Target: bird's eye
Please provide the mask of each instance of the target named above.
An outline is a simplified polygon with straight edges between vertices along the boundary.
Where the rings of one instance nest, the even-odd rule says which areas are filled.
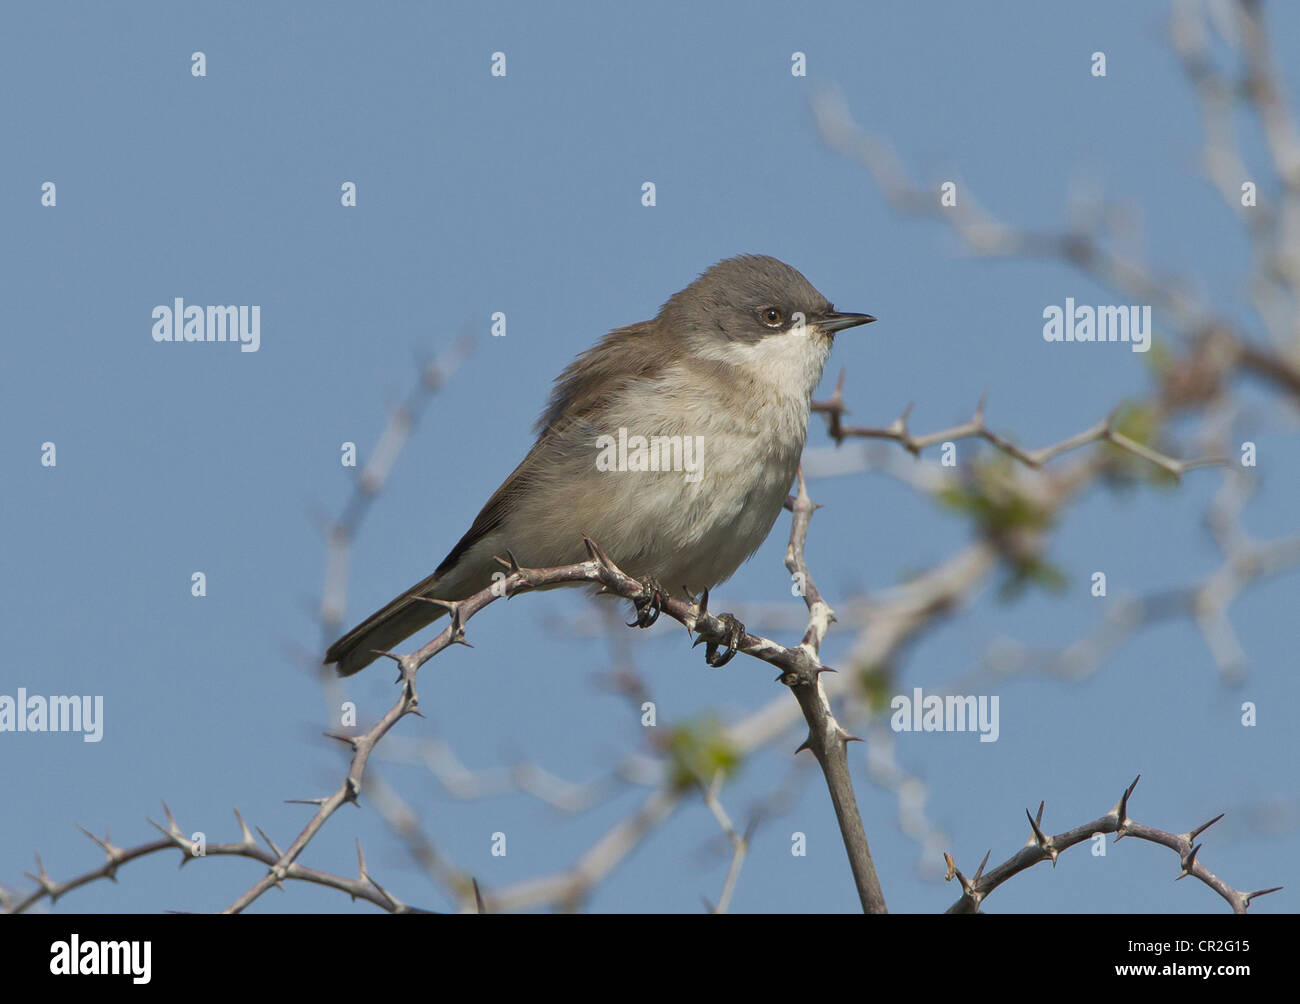
[[[773,328],[780,327],[784,320],[784,316],[781,310],[775,307],[765,307],[760,310],[760,318],[765,325]]]

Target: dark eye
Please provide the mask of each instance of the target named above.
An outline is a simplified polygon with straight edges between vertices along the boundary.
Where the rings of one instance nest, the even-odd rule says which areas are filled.
[[[767,326],[775,328],[780,327],[784,320],[784,313],[778,308],[769,306],[761,309],[759,313],[761,321]]]

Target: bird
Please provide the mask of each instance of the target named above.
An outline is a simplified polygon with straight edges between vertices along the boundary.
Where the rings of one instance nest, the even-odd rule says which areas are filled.
[[[795,477],[806,438],[812,398],[837,332],[877,320],[871,314],[839,312],[796,268],[768,255],[743,254],[717,262],[664,303],[655,318],[611,330],[563,370],[535,427],[535,443],[435,570],[335,641],[322,660],[343,676],[352,676],[448,611],[436,602],[459,601],[491,585],[505,555],[522,567],[548,567],[586,560],[588,537],[623,571],[658,588],[660,583],[693,597],[727,580],[761,546],[782,510]]]

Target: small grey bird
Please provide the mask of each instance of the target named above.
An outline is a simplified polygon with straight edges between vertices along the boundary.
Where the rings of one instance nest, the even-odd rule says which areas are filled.
[[[458,601],[488,586],[501,567],[494,557],[510,552],[523,567],[546,567],[586,560],[585,534],[628,574],[693,596],[728,579],[760,546],[775,523],[794,480],[806,437],[812,393],[818,384],[836,332],[876,320],[868,314],[838,312],[797,270],[769,256],[743,255],[719,262],[664,304],[655,319],[615,329],[570,364],[557,380],[530,452],[487,502],[470,528],[432,574],[397,597],[334,643],[323,659],[343,676],[352,675],[447,611],[417,596]]]

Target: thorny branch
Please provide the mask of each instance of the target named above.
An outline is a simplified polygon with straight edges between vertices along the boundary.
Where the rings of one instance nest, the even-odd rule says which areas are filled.
[[[1196,468],[1211,466],[1226,466],[1227,458],[1213,457],[1189,460],[1177,460],[1132,439],[1120,432],[1115,423],[1120,410],[1116,408],[1104,419],[1088,429],[1057,443],[1034,450],[1025,450],[989,429],[984,420],[984,400],[980,402],[971,420],[956,426],[919,436],[911,434],[908,427],[911,404],[889,427],[872,427],[844,426],[842,419],[847,410],[842,402],[845,373],[842,369],[833,396],[825,402],[813,402],[812,410],[826,417],[828,433],[838,445],[848,438],[876,438],[896,441],[916,457],[927,446],[977,436],[1030,468],[1039,468],[1055,457],[1090,443],[1107,442],[1156,465],[1176,477]]]
[[[852,789],[844,746],[851,738],[835,720],[818,678],[824,670],[816,654],[833,614],[820,597],[807,572],[801,553],[813,507],[800,480],[800,496],[787,502],[795,514],[787,563],[803,582],[811,620],[803,642],[793,649],[746,631],[736,644],[737,650],[783,669],[780,680],[792,689],[809,724],[809,737],[800,748],[812,749],[825,773],[865,910],[883,913],[884,903]],[[388,654],[398,666],[403,696],[370,731],[351,739],[355,755],[346,782],[331,796],[320,801],[316,814],[268,874],[227,910],[240,912],[274,884],[333,812],[346,801],[356,800],[369,751],[399,719],[418,710],[416,675],[422,664],[454,644],[467,644],[465,626],[474,615],[497,599],[544,586],[575,582],[599,583],[608,592],[630,600],[649,599],[650,587],[619,569],[592,540],[587,540],[589,561],[543,569],[527,569],[502,559],[511,574],[462,601],[436,601],[451,612],[450,624],[417,652],[401,655]],[[703,638],[726,638],[728,624],[707,611],[707,595],[690,602],[674,596],[660,597],[663,611]]]
[[[67,881],[55,881],[37,855],[37,874],[27,873],[40,887],[24,898],[0,897],[0,913],[23,913],[47,897],[51,903],[76,888],[101,879],[115,880],[119,867],[139,858],[177,848],[182,854],[180,866],[203,857],[237,856],[274,867],[284,853],[258,828],[266,847],[257,843],[239,811],[234,811],[241,830],[241,841],[225,843],[201,843],[181,830],[169,808],[163,803],[168,826],[163,826],[151,819],[147,821],[164,835],[161,839],[128,848],[115,846],[108,835],[101,839],[83,828],[82,832],[105,852],[105,863]],[[358,842],[358,877],[351,879],[293,863],[284,868],[283,878],[313,883],[346,892],[354,899],[364,899],[392,913],[425,912],[408,906],[382,888],[368,873],[362,848]]]
[[[1198,879],[1215,891],[1228,902],[1234,913],[1244,914],[1253,898],[1278,891],[1281,886],[1244,893],[1227,884],[1202,864],[1197,857],[1202,845],[1195,842],[1198,836],[1222,818],[1222,813],[1188,833],[1173,834],[1137,823],[1128,816],[1128,803],[1141,775],[1129,785],[1112,811],[1095,820],[1054,836],[1048,836],[1041,827],[1045,802],[1040,804],[1036,817],[1026,812],[1031,830],[1030,839],[1019,852],[986,874],[987,853],[973,877],[968,879],[956,866],[950,854],[943,855],[948,867],[947,879],[957,878],[963,890],[961,898],[948,909],[948,913],[975,913],[989,893],[1014,875],[1044,860],[1050,860],[1054,867],[1060,852],[1100,834],[1115,834],[1115,840],[1129,836],[1163,845],[1177,852],[1180,859],[1179,880],[1189,875]]]
[[[1027,256],[1063,260],[1104,283],[1164,308],[1185,340],[1187,351],[1162,374],[1154,405],[1158,417],[1201,404],[1210,419],[1222,422],[1226,384],[1234,371],[1259,378],[1294,402],[1300,400],[1296,296],[1300,281],[1295,220],[1300,219],[1300,142],[1269,52],[1258,3],[1230,4],[1236,34],[1228,41],[1244,56],[1241,80],[1230,80],[1212,65],[1199,7],[1179,0],[1172,24],[1175,49],[1203,105],[1208,173],[1222,197],[1251,233],[1256,259],[1255,300],[1270,337],[1266,345],[1192,297],[1183,278],[1155,274],[1143,262],[1111,250],[1102,231],[1083,226],[1046,234],[1021,230],[993,218],[965,192],[960,207],[941,211],[931,189],[911,182],[887,146],[853,126],[843,102],[822,98],[814,108],[827,143],[861,161],[891,203],[903,212],[943,219],[974,253],[987,257]],[[963,605],[1002,555],[999,542],[981,538],[906,584],[871,597],[850,658],[854,666],[885,667],[911,639]],[[1238,520],[1229,517],[1212,524],[1225,552],[1224,568],[1188,593],[1119,603],[1109,629],[1122,633],[1164,611],[1193,610],[1221,661],[1234,649],[1223,608],[1249,581],[1300,562],[1300,538],[1256,544],[1244,539]],[[1123,434],[1112,414],[1095,426],[1055,445],[1027,451],[984,426],[982,402],[971,422],[918,436],[907,428],[907,412],[885,427],[845,428],[841,379],[831,400],[818,405],[833,438],[874,438],[896,442],[915,455],[935,442],[976,437],[1035,471],[1067,451],[1104,440],[1175,475],[1218,460],[1181,461]],[[948,862],[966,891],[950,912],[975,909],[991,890],[1015,873],[1099,832],[1150,839],[1178,851],[1183,869],[1217,890],[1237,911],[1268,890],[1242,894],[1213,877],[1198,861],[1195,838],[1208,824],[1181,836],[1144,827],[1126,818],[1129,788],[1119,806],[1101,819],[1050,838],[1041,831],[1041,806],[1030,843],[1003,865],[967,880]],[[482,901],[497,909],[576,902],[675,809],[683,790],[662,782],[631,815],[615,824],[565,873],[521,883]],[[338,804],[357,798],[365,766],[363,737],[339,737],[354,749],[347,779],[330,799],[316,799],[317,814],[288,851],[260,847],[241,820],[241,841],[207,846],[207,854],[244,856],[268,866],[270,885],[279,878],[319,882],[392,911],[409,909],[374,884],[362,862],[357,880],[328,875],[298,864],[296,855]],[[331,530],[330,568],[322,611],[323,630],[333,634],[342,613],[348,543],[422,407],[427,392],[445,376],[434,368],[428,386],[397,412],[363,476],[349,512]],[[872,717],[842,675],[824,678],[815,651],[834,616],[813,588],[804,595],[810,613],[803,643],[792,650],[747,634],[740,649],[793,673],[807,690],[809,672],[825,705],[842,695],[850,714]],[[1243,100],[1258,113],[1282,194],[1278,208],[1243,211],[1237,182],[1247,175],[1232,132],[1233,101]],[[65,883],[53,880],[38,857],[37,891],[21,899],[0,889],[0,911],[17,912],[95,880],[114,877],[120,864],[171,848],[189,849],[169,811],[164,838],[126,850],[92,836],[105,852],[105,864]],[[797,721],[791,702],[782,697],[728,725],[725,736],[742,753],[773,743]],[[1105,471],[1107,465],[1090,457],[1048,475],[1048,485],[1037,489],[1045,504],[1057,509]],[[1063,652],[1061,666],[1100,661],[1108,646],[1088,638]],[[718,908],[729,902],[748,836],[738,839],[722,814],[718,821],[733,843],[733,860]],[[442,862],[429,869],[471,905],[476,899],[470,880]],[[403,714],[418,712],[413,688],[368,733],[375,743]],[[890,764],[883,782],[915,805],[920,780]],[[370,793],[391,821],[408,817],[370,767]],[[935,480],[917,464],[916,473],[895,472],[917,483]],[[793,500],[792,550],[800,519],[797,500]],[[721,804],[706,791],[705,803],[717,814]],[[718,626],[699,610],[701,630]],[[812,645],[812,661],[791,655]],[[1245,475],[1235,471],[1225,485],[1240,485]]]

